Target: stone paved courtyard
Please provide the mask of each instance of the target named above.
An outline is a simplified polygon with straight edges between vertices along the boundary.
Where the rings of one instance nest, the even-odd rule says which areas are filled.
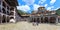
[[[37,26],[33,26],[32,23],[24,22],[19,22],[15,24],[11,23],[12,24],[4,24],[0,25],[0,30],[60,30],[60,26],[49,24],[40,24]]]

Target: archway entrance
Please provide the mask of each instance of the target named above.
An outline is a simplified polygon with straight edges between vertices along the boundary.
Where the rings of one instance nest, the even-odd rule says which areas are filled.
[[[43,22],[48,23],[48,17],[45,17],[44,19],[45,21]]]
[[[54,17],[50,17],[50,23],[55,23],[56,22],[56,18]]]
[[[2,17],[0,13],[0,15],[0,24],[1,22]]]
[[[2,23],[5,23],[6,21],[6,17],[7,16],[3,15]]]

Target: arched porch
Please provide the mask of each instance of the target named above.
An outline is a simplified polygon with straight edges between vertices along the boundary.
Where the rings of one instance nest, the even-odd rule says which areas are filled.
[[[44,17],[37,16],[34,16],[30,17],[30,19],[31,22],[35,22],[46,23],[58,23],[58,17],[56,16],[42,16]]]

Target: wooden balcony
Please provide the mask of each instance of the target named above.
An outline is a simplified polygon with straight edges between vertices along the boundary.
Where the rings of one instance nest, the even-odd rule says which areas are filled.
[[[10,16],[1,12],[0,13],[0,14],[8,16]]]

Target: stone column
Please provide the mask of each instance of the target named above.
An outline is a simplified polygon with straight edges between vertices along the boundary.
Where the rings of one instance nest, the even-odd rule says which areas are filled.
[[[34,21],[34,17],[32,17],[33,22]]]
[[[48,21],[50,24],[50,16],[48,16]]]
[[[11,7],[9,5],[9,17],[8,15],[9,19],[8,21],[10,21],[10,13],[11,13],[10,9]]]
[[[39,19],[41,24],[41,17]]]
[[[5,20],[7,24],[7,14],[6,16],[6,19]]]
[[[6,15],[7,13],[8,8],[7,10],[7,4],[6,7]],[[6,19],[5,20],[7,24],[7,14],[6,16]]]
[[[58,24],[58,17],[56,17],[56,24]]]
[[[43,24],[45,20],[44,19],[45,17],[43,15]]]

